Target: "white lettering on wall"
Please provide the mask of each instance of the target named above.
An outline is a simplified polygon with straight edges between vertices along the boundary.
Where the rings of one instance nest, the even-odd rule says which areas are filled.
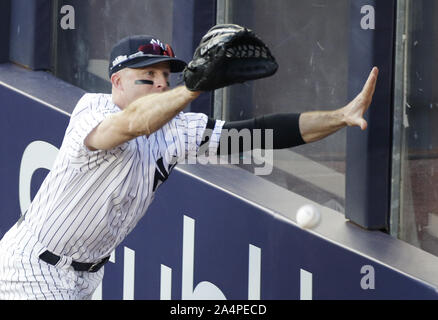
[[[248,300],[260,300],[261,288],[260,289],[261,283],[261,249],[255,246],[250,244],[249,247],[249,264],[248,268],[249,272],[248,281]]]
[[[35,141],[27,146],[24,152],[21,160],[19,178],[19,200],[21,212],[23,215],[31,203],[31,180],[35,171],[41,168],[51,170],[51,169],[59,151],[57,148],[49,143],[42,141]]]
[[[129,248],[124,247],[124,266],[123,289],[123,300],[134,300],[134,295],[135,273],[135,251]]]
[[[200,282],[194,289],[193,287],[194,283],[194,250],[195,228],[195,220],[184,215],[183,238],[182,285],[182,300],[225,300],[226,298],[220,289],[212,283],[207,281]]]
[[[303,269],[300,269],[300,300],[312,300],[313,298],[313,274]]]

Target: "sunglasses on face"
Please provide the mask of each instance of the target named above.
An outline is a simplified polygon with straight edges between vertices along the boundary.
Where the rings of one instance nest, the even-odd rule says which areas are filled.
[[[174,58],[175,56],[174,52],[170,45],[168,44],[165,45],[165,49],[163,49],[160,45],[153,43],[155,44],[148,44],[140,46],[138,49],[139,52],[143,52],[145,54],[166,56]]]
[[[163,50],[163,47],[155,43],[149,43],[151,44],[142,45],[138,48],[138,52],[135,53],[128,56],[121,56],[116,58],[112,63],[111,71],[118,66],[119,67],[128,62],[136,58],[141,57],[164,56],[175,58],[174,52],[170,45],[166,44]]]

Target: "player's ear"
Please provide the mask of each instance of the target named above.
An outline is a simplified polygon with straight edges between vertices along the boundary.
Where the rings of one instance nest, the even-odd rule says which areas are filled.
[[[122,84],[120,71],[115,73],[111,75],[111,81],[113,88],[115,88],[119,90],[123,90],[123,88]]]

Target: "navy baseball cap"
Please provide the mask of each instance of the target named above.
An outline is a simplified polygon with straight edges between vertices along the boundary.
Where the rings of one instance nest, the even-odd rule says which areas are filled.
[[[177,59],[172,48],[168,44],[164,44],[158,39],[154,37],[146,35],[137,35],[133,36],[127,37],[118,42],[111,51],[109,69],[109,78],[114,73],[124,68],[141,68],[162,62],[167,61],[170,63],[170,71],[173,73],[183,71],[187,64],[184,61]]]

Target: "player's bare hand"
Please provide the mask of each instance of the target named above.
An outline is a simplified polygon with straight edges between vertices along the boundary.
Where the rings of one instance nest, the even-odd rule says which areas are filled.
[[[368,109],[371,104],[375,90],[377,80],[379,72],[379,68],[374,67],[371,72],[362,90],[355,99],[342,109],[345,123],[349,126],[359,126],[362,130],[366,130],[368,123],[363,117],[365,113]]]

